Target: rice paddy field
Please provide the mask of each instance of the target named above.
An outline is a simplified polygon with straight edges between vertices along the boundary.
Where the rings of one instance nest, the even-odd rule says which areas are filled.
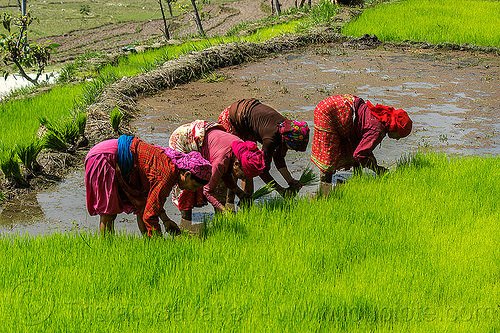
[[[77,231],[39,236],[9,234],[0,236],[0,332],[107,332],[206,331],[307,332],[311,331],[500,332],[500,171],[500,156],[459,157],[428,153],[417,153],[400,160],[398,167],[382,177],[356,176],[334,190],[329,197],[306,196],[288,200],[271,200],[233,214],[217,216],[206,224],[202,234],[148,239],[129,234],[101,237],[97,234]],[[461,43],[499,47],[498,1],[419,1],[407,0],[385,4],[368,9],[355,21],[342,30],[346,35],[375,34],[381,39]],[[76,106],[89,105],[101,91],[98,84],[88,82],[54,87],[49,92],[23,99],[12,99],[0,103],[0,161],[14,145],[34,140],[39,116],[55,119],[69,117]],[[235,37],[222,37],[210,41],[204,40],[122,58],[117,64],[103,67],[99,73],[105,85],[124,76],[136,75],[187,52],[230,41]],[[291,22],[259,30],[248,39],[252,41],[266,40],[282,33],[304,29],[303,23]],[[398,35],[385,21],[389,11]],[[371,21],[385,30],[379,32],[370,31]],[[397,16],[406,12],[414,13],[411,17]],[[354,30],[355,25],[364,25],[365,30]],[[442,14],[460,23],[448,21]],[[432,24],[442,24],[439,31]]]
[[[347,35],[358,36],[366,34],[375,34],[381,41],[416,41],[437,44],[441,43],[468,44],[481,46],[500,47],[500,2],[495,0],[405,0],[385,3],[365,10],[357,19],[343,27],[342,32]]]
[[[444,155],[418,155],[382,178],[366,176],[354,178],[324,199],[303,198],[293,201],[271,201],[234,215],[222,216],[208,223],[201,237],[180,236],[174,239],[147,239],[129,235],[101,238],[94,234],[67,233],[40,237],[3,237],[0,241],[0,319],[4,332],[35,331],[39,332],[192,331],[317,331],[494,332],[499,330],[500,260],[499,235],[500,159],[496,157],[449,158]]]
[[[44,37],[64,34],[74,30],[87,29],[103,26],[110,24],[125,22],[139,22],[158,19],[162,18],[160,7],[157,0],[144,0],[139,2],[130,0],[114,1],[95,0],[91,1],[73,0],[67,1],[27,1],[28,9],[39,21],[33,24],[32,32],[35,37]],[[174,15],[178,15],[182,12],[189,10],[190,2],[186,0],[179,0],[174,3],[172,7]],[[16,1],[10,0],[2,0],[0,3],[0,10],[12,13],[18,12]],[[235,0],[210,0],[211,3],[220,4],[232,2]],[[165,12],[169,16],[166,4],[165,5]]]

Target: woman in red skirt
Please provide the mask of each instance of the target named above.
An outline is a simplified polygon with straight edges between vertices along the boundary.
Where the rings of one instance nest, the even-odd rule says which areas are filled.
[[[382,141],[386,134],[391,138],[398,139],[408,136],[412,128],[412,122],[405,110],[378,104],[374,106],[370,101],[366,101],[354,95],[346,94],[331,96],[318,103],[314,111],[314,130],[311,160],[320,170],[320,193],[326,194],[331,187],[332,177],[337,170],[355,167],[367,167],[379,174],[387,170],[383,167],[378,165],[372,150]]]

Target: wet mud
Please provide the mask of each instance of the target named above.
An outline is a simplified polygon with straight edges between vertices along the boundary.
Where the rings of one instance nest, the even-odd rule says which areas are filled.
[[[499,153],[500,110],[497,103],[500,98],[500,59],[493,54],[443,50],[382,48],[362,50],[334,45],[323,45],[263,59],[258,62],[217,70],[217,77],[222,81],[214,82],[209,78],[187,84],[138,100],[138,113],[132,124],[138,136],[153,144],[166,145],[171,132],[178,126],[196,119],[216,120],[220,112],[237,99],[254,97],[292,118],[306,120],[312,128],[314,107],[321,100],[333,94],[351,93],[374,102],[392,105],[407,110],[414,123],[414,129],[409,137],[397,141],[386,138],[374,152],[380,163],[387,167],[394,166],[400,156],[408,152],[424,149],[462,155],[495,155]],[[98,217],[91,217],[86,213],[82,170],[77,170],[52,189],[35,194],[28,201],[8,203],[0,213],[0,233],[26,232],[36,234],[77,229],[95,231],[98,226]],[[306,153],[288,152],[287,161],[290,171],[297,177],[305,166],[309,164],[310,146]],[[116,224],[116,230],[138,233],[134,215],[119,215]],[[212,207],[195,209],[194,220],[198,222],[211,215]],[[165,206],[168,215],[178,222],[180,215],[168,200]],[[301,190],[301,196],[313,193],[315,188],[310,187]]]

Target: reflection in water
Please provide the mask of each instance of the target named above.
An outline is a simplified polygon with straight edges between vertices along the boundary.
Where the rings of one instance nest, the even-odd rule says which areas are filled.
[[[36,197],[36,193],[29,193],[13,200],[7,203],[0,211],[0,224],[7,226],[17,223],[21,220],[28,224],[33,223],[43,218],[44,214],[42,209]]]

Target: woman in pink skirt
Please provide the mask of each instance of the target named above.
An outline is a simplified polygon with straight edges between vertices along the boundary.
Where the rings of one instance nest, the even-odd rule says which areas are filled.
[[[87,208],[90,215],[100,215],[100,227],[101,233],[114,232],[114,221],[118,213],[135,213],[140,231],[151,236],[155,234],[161,235],[161,229],[159,225],[159,217],[163,222],[167,231],[177,235],[180,231],[176,223],[167,216],[163,207],[166,200],[173,186],[177,185],[182,189],[194,190],[208,183],[211,176],[211,164],[197,152],[186,154],[181,153],[169,148],[160,147],[148,144],[135,137],[122,135],[118,140],[114,139],[103,141],[92,148],[87,155],[85,161],[85,179]]]
[[[373,152],[374,148],[381,143],[386,134],[391,138],[398,139],[408,136],[412,128],[412,122],[405,110],[379,104],[374,106],[370,101],[366,101],[354,95],[347,94],[331,96],[318,103],[314,111],[314,130],[311,160],[320,170],[320,192],[326,194],[331,187],[332,177],[337,170],[355,167],[367,167],[379,174],[387,170],[378,164]]]

